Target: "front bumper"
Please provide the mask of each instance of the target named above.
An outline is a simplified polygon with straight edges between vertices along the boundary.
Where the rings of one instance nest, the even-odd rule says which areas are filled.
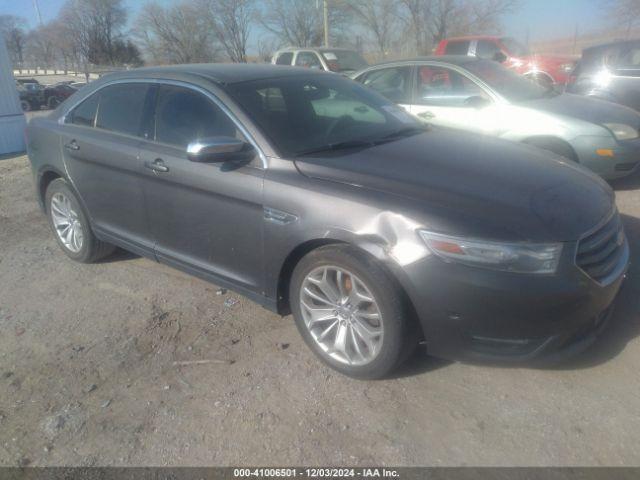
[[[590,169],[595,173],[608,180],[625,177],[640,169],[640,139],[621,141],[617,141],[611,137],[588,136],[580,136],[573,140],[571,144],[576,152],[580,164]],[[614,156],[606,156],[598,155],[597,150],[611,150]]]
[[[592,344],[605,326],[614,306],[614,301],[623,281],[629,261],[629,249],[625,239],[625,253],[618,267],[604,283],[599,283],[587,276],[574,262],[576,244],[566,244],[556,275],[526,275],[488,270],[445,262],[432,255],[404,268],[410,283],[406,288],[422,325],[428,352],[434,356],[455,360],[482,360],[512,363],[556,359],[582,350]]]

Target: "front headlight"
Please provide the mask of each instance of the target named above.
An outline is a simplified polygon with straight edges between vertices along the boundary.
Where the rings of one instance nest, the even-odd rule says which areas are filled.
[[[448,262],[455,262],[467,265],[511,272],[538,274],[554,274],[557,268],[562,249],[562,243],[506,243],[465,238],[435,233],[419,229],[419,233],[427,245],[431,252]]]
[[[611,123],[605,123],[604,126],[610,130],[613,134],[617,140],[629,140],[638,138],[639,134],[638,130],[630,126],[625,124]]]

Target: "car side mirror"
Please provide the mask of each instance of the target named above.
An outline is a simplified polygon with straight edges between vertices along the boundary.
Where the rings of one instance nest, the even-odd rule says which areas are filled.
[[[507,59],[507,57],[503,52],[499,51],[494,54],[492,59],[497,62],[500,63],[504,63]]]
[[[216,137],[208,137],[190,142],[187,147],[187,156],[189,160],[196,162],[223,162],[242,158],[246,158],[248,153],[253,152],[253,147],[245,141],[233,137],[221,136]]]
[[[478,109],[488,105],[491,101],[486,98],[478,95],[474,95],[467,98],[464,102],[465,106],[476,108]]]

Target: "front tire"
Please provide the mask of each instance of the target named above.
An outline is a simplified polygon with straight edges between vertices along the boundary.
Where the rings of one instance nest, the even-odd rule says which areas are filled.
[[[312,251],[299,262],[292,275],[289,296],[291,307],[297,327],[306,343],[322,361],[341,373],[351,377],[363,379],[375,379],[385,377],[412,353],[419,340],[419,336],[403,293],[396,283],[375,260],[357,249],[344,245],[331,245]]]
[[[28,101],[24,100],[21,100],[20,102],[23,112],[27,112],[31,110],[31,105]]]
[[[46,211],[57,242],[67,256],[76,261],[83,263],[92,263],[112,253],[115,247],[96,238],[91,229],[90,223],[81,206],[76,196],[65,181],[59,178],[51,182],[47,188],[45,196]]]

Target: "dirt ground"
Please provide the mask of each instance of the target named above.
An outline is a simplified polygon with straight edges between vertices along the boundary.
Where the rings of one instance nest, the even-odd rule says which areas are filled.
[[[0,159],[0,465],[521,465],[640,465],[640,267],[633,264],[610,326],[596,346],[572,362],[550,369],[493,367],[443,362],[419,352],[394,379],[372,382],[352,381],[323,366],[304,345],[290,317],[281,318],[233,293],[217,294],[217,287],[148,260],[122,252],[97,265],[80,265],[64,257],[36,203],[27,157],[19,156]],[[635,257],[640,253],[640,179],[636,177],[616,185],[618,200]],[[207,360],[211,363],[179,365],[191,360]]]

